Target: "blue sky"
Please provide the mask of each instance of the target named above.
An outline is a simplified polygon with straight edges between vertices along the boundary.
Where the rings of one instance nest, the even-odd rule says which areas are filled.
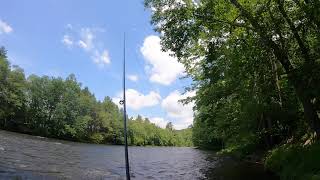
[[[185,128],[192,123],[192,104],[184,106],[176,101],[193,93],[183,95],[184,87],[190,84],[190,79],[182,80],[178,78],[184,75],[184,67],[167,53],[160,50],[159,37],[150,24],[150,11],[145,9],[142,0],[92,1],[80,1],[32,0],[28,1],[10,0],[1,3],[0,12],[0,45],[7,49],[10,62],[21,67],[25,70],[26,75],[32,74],[65,77],[72,73],[76,75],[78,81],[89,88],[100,101],[106,96],[110,96],[116,103],[121,97],[122,80],[123,36],[125,31],[127,38],[127,80],[128,112],[130,116],[142,115],[149,118],[155,123],[163,127],[167,122],[171,121],[177,129]]]

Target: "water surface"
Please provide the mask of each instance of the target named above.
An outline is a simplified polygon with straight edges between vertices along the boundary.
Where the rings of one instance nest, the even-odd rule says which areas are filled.
[[[21,134],[4,131],[0,131],[0,179],[125,179],[124,156],[124,150],[123,146],[99,145],[71,142]],[[166,180],[173,179],[184,179],[188,180],[197,179],[228,179],[215,173],[214,169],[222,160],[212,152],[204,151],[192,148],[178,147],[129,147],[129,154],[132,179],[162,179]],[[244,179],[237,175],[239,179]],[[250,179],[249,176],[245,179]]]

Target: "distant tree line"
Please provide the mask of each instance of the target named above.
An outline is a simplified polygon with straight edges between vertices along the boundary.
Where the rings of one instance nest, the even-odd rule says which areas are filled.
[[[196,96],[184,102],[195,101],[195,108],[196,112],[193,130],[193,141],[196,146],[204,148],[220,149],[224,152],[231,152],[235,154],[245,155],[261,151],[273,150],[267,157],[266,165],[286,179],[318,179],[320,175],[320,166],[316,163],[319,159],[320,119],[320,0],[168,0],[145,0],[145,6],[152,11],[152,23],[161,36],[162,49],[170,52],[185,66],[187,74],[193,79],[193,85],[186,90],[196,90]]]
[[[2,129],[26,133],[36,135],[77,141],[97,143],[119,144],[123,144],[123,112],[108,96],[102,101],[97,100],[87,87],[83,88],[72,73],[66,79],[44,76],[31,75],[26,78],[22,69],[17,66],[11,66],[6,55],[6,50],[2,47],[0,50],[0,128]],[[147,118],[143,119],[140,115],[135,119],[130,117],[128,126],[129,142],[132,145],[181,146],[192,146],[191,128],[178,131],[171,128],[163,129],[150,122]]]

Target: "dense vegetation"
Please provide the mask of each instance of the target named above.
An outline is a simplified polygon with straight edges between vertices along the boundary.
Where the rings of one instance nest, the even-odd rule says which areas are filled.
[[[70,75],[65,79],[45,76],[41,77],[33,75],[26,78],[22,69],[16,66],[10,66],[7,58],[5,49],[1,47],[0,52],[0,128],[3,129],[43,136],[71,140],[98,143],[123,144],[123,114],[116,104],[112,102],[111,98],[107,97],[102,101],[98,101],[87,87],[82,88],[80,83],[76,79],[74,75]],[[173,129],[171,123],[168,123],[167,128],[163,129],[150,122],[147,118],[143,119],[140,115],[135,119],[130,117],[129,124],[129,144],[134,145],[180,146],[192,146],[191,133],[191,128],[178,131]]]
[[[145,0],[146,7],[152,10],[152,23],[161,36],[163,50],[171,52],[185,67],[189,77],[193,79],[193,85],[186,90],[196,90],[196,96],[185,100],[186,104],[193,99],[196,104],[196,112],[193,130],[193,141],[195,145],[204,148],[222,149],[223,152],[231,152],[242,156],[260,151],[269,152],[265,162],[267,167],[277,173],[284,179],[307,179],[320,177],[320,167],[317,163],[320,155],[318,142],[320,138],[320,22],[320,1],[315,0],[171,0]]]

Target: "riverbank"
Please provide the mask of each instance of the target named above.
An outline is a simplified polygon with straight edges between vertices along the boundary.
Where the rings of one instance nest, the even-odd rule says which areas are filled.
[[[320,180],[320,168],[319,164],[320,160],[320,145],[319,141],[308,145],[296,143],[286,144],[275,148],[266,156],[265,161],[265,167],[270,170],[276,173],[281,179],[288,180]]]
[[[216,175],[214,177],[220,177],[220,179],[227,180],[239,179],[254,180],[258,179],[259,180],[279,180],[280,178],[276,172],[272,171],[265,166],[265,158],[268,153],[261,151],[247,155],[240,154],[239,152],[228,152],[221,150],[216,153],[223,160],[220,164],[212,169],[211,173]]]
[[[279,180],[280,178],[274,173],[266,169],[265,168],[263,164],[254,162],[246,161],[241,161],[230,158],[225,158],[223,163],[218,167],[214,169],[210,172],[216,176],[214,177],[219,177],[216,179],[231,180],[237,179],[254,180]]]
[[[294,180],[320,180],[320,167],[317,162],[320,162],[320,143],[316,142],[308,141],[310,143],[307,144],[303,141],[299,141],[295,142],[290,142],[276,146],[268,151],[264,151],[254,152],[248,155],[241,154],[240,152],[228,152],[224,150],[217,153],[223,156],[227,156],[231,157],[238,163],[231,163],[231,169],[230,173],[226,173],[228,177],[232,177],[237,176],[238,173],[245,173],[245,169],[254,169],[260,166],[259,170],[263,169],[264,173],[269,174],[273,179]],[[229,167],[223,166],[219,172],[220,173],[225,174],[225,171],[229,171]],[[245,168],[242,171],[242,166],[248,166],[251,168]]]
[[[96,142],[88,140],[82,140],[69,138],[51,137],[43,136],[35,134],[31,133],[33,132],[28,132],[16,131],[12,130],[0,129],[0,131],[4,131],[4,132],[16,134],[25,135],[37,138],[44,139],[55,141],[61,141],[79,143],[91,144],[104,145],[120,145],[118,146],[125,145],[122,143],[118,143],[104,142],[102,141]],[[197,147],[191,146],[180,146],[156,145],[142,145],[128,144],[128,146],[133,147],[184,147],[193,148],[197,149]]]

